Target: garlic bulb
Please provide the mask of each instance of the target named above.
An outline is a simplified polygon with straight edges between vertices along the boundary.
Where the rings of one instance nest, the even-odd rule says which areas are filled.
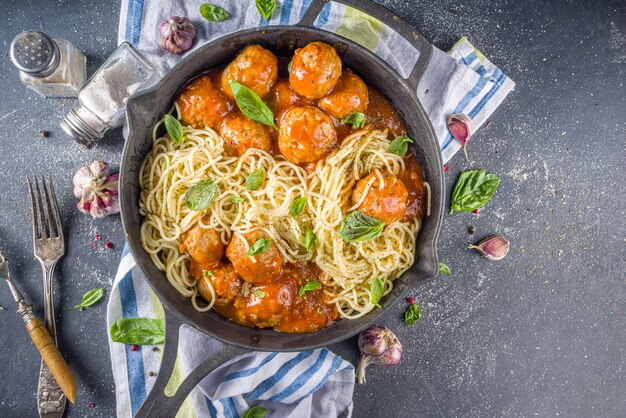
[[[79,210],[90,215],[95,218],[102,218],[110,214],[114,214],[120,211],[118,192],[118,174],[109,175],[109,165],[105,162],[96,160],[90,164],[82,167],[76,172],[73,178],[73,193],[79,200],[77,206]]]
[[[179,54],[190,49],[196,36],[196,30],[192,22],[187,17],[173,16],[167,20],[161,23],[159,28],[162,38],[161,47],[173,54]]]
[[[369,364],[373,364],[385,366],[390,366],[398,364],[401,358],[402,352],[402,345],[392,331],[385,327],[372,326],[361,333],[358,338],[358,344],[362,355],[356,371],[357,382],[361,384],[365,383],[365,369]]]

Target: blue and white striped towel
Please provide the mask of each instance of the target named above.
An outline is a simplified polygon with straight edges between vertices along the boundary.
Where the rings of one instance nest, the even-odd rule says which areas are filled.
[[[300,353],[282,354],[250,353],[226,363],[204,380],[185,403],[178,416],[239,416],[251,405],[259,403],[275,413],[269,415],[284,417],[351,416],[354,370],[352,366],[326,349]],[[514,87],[514,83],[463,37],[448,54],[436,48],[418,88],[417,93],[433,125],[440,143],[443,160],[447,162],[461,147],[446,128],[446,116],[452,113],[466,113],[473,119],[476,127],[481,126]],[[166,71],[181,58],[162,51],[158,24],[173,15],[190,17],[197,29],[196,48],[208,41],[236,31],[258,26],[292,24],[300,20],[312,0],[279,0],[269,23],[260,18],[253,0],[211,0],[212,4],[225,8],[231,14],[228,19],[219,23],[208,22],[199,15],[199,2],[179,0],[165,2],[157,0],[122,0],[118,40],[130,42]],[[353,8],[331,1],[323,9],[314,26],[331,31],[351,39],[379,55],[405,78],[419,58],[417,50],[393,30],[376,19]],[[127,346],[110,342],[111,354],[116,388],[118,417],[133,416],[152,386],[150,371],[157,371],[161,353],[143,349],[132,353]],[[122,317],[140,316],[162,318],[163,312],[160,303],[147,285],[130,254],[125,254],[122,259],[108,305],[108,325]],[[220,344],[189,327],[181,329],[180,355],[173,380],[179,381],[204,359],[216,352]],[[256,370],[245,379],[226,379],[237,371]],[[195,352],[184,349],[189,346],[206,348]]]

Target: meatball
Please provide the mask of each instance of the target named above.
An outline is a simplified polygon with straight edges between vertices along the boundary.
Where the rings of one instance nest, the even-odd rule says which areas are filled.
[[[221,87],[225,94],[233,99],[233,94],[229,84],[232,81],[237,81],[254,91],[258,96],[263,97],[268,94],[269,90],[276,81],[278,73],[278,61],[275,55],[266,49],[258,45],[252,45],[245,48],[231,63],[227,65],[222,74],[221,81]]]
[[[373,183],[369,189],[364,199],[357,209],[366,214],[382,221],[386,224],[389,224],[402,219],[406,208],[408,192],[403,182],[394,175],[383,171],[382,176],[384,183],[382,189],[380,186],[380,181],[379,177],[376,173],[372,173],[358,181],[351,194],[352,205],[356,205],[360,200],[365,190],[368,183],[373,179]]]
[[[233,301],[240,293],[243,282],[236,274],[231,263],[222,263],[208,270],[202,270],[199,274],[192,265],[192,275],[197,281],[197,289],[199,294],[206,300],[210,302],[212,298],[212,295],[207,284],[207,280],[212,286],[216,297],[215,304],[219,306],[223,306]]]
[[[309,101],[298,95],[290,86],[288,80],[283,79],[277,81],[270,91],[266,99],[268,107],[271,109],[275,116],[275,121],[278,126],[284,112],[295,105],[303,105],[310,104]]]
[[[209,75],[203,75],[188,83],[176,100],[180,108],[182,123],[198,128],[209,127],[213,129],[217,129],[223,116],[227,114],[232,108],[232,104],[214,84]]]
[[[364,112],[368,106],[369,100],[368,88],[361,78],[348,71],[344,71],[342,76],[330,93],[318,101],[318,105],[320,108],[333,117],[340,119],[347,117],[351,112]]]
[[[267,235],[261,231],[255,231],[243,235],[235,234],[226,251],[226,255],[233,264],[235,271],[245,280],[254,284],[272,282],[280,273],[284,264],[284,260],[282,255],[273,242],[270,243],[269,248],[260,254],[253,257],[246,255],[247,249],[252,246],[258,239],[268,239]],[[243,242],[244,238],[248,245]]]
[[[208,228],[204,228],[197,222],[191,229],[184,234],[182,242],[180,246],[180,250],[187,253],[191,258],[203,268],[207,268],[218,263],[224,254],[224,246],[221,241],[220,236],[214,229]]]
[[[334,48],[325,43],[319,42],[311,42],[303,48],[297,49],[292,59],[291,70],[289,81],[292,89],[302,96],[312,99],[319,99],[328,93],[335,85],[341,75],[342,69],[342,63]]]
[[[290,161],[297,164],[302,163],[310,163],[315,162],[325,157],[333,148],[337,143],[337,134],[332,119],[322,111],[315,107],[311,106],[304,106],[300,107],[294,107],[285,112],[280,122],[280,126],[278,142],[280,152]]]
[[[224,139],[226,148],[230,155],[239,156],[243,155],[248,149],[253,148],[269,151],[272,146],[272,142],[269,127],[259,123],[247,117],[239,112],[233,112],[224,119],[220,128],[220,134]]]
[[[243,292],[244,295],[237,298],[235,302],[235,307],[241,312],[240,316],[244,316],[248,322],[260,328],[269,327],[273,327],[279,324],[283,317],[289,310],[294,292],[292,288],[281,283],[270,283],[270,284],[251,286]]]

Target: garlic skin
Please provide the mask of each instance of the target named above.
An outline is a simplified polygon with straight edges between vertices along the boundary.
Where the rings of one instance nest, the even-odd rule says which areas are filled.
[[[372,326],[360,334],[358,338],[358,343],[362,356],[357,368],[356,376],[358,384],[363,384],[366,382],[365,377],[365,369],[370,364],[386,366],[390,366],[398,364],[402,355],[402,345],[392,331],[385,327]]]
[[[190,49],[196,36],[196,29],[190,20],[187,17],[173,16],[160,24],[159,28],[162,38],[162,48],[173,54],[180,54]]]
[[[77,207],[80,211],[89,214],[94,218],[103,218],[108,215],[112,214],[119,213],[120,209],[118,191],[118,174],[109,175],[109,165],[105,162],[96,160],[90,164],[82,167],[78,169],[73,178],[73,193],[79,200]]]
[[[463,151],[467,160],[469,161],[466,148],[467,148],[467,144],[472,135],[474,131],[473,125],[472,121],[470,117],[464,114],[458,113],[460,114],[452,114],[447,117],[447,125],[449,130],[451,134],[462,146]]]
[[[475,249],[488,259],[495,261],[500,260],[506,256],[509,250],[509,242],[503,237],[498,235],[494,235],[484,239],[477,245],[470,245],[466,248],[471,249]]]

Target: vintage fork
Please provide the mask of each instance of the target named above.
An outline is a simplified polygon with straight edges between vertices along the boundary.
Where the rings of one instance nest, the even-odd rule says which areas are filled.
[[[27,180],[31,199],[33,219],[33,235],[34,255],[39,261],[43,269],[45,325],[55,342],[57,342],[53,296],[53,276],[56,263],[65,253],[64,239],[57,201],[51,178],[47,187],[45,179],[41,178],[43,194],[36,176],[33,187],[29,178]],[[53,377],[45,363],[42,361],[40,371],[38,390],[37,396],[39,413],[40,417],[53,418],[62,417],[65,408],[66,398],[58,384]]]

